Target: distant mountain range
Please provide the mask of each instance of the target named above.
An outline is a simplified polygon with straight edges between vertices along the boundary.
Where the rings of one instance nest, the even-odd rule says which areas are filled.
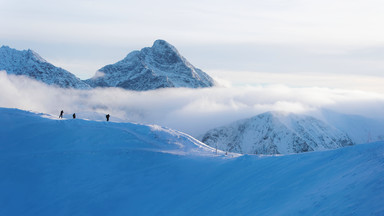
[[[134,51],[130,53],[122,60],[114,64],[104,66],[96,72],[95,76],[90,79],[83,81],[71,73],[50,63],[45,60],[32,50],[26,50],[20,51],[3,45],[0,49],[0,70],[5,70],[9,74],[24,75],[50,85],[54,85],[65,88],[88,89],[92,87],[118,87],[131,90],[140,91],[150,90],[162,88],[171,88],[176,87],[195,88],[212,87],[214,84],[214,80],[200,69],[196,68],[181,55],[174,46],[163,40],[158,40],[154,42],[153,46],[144,48],[140,51]]]
[[[369,119],[359,116],[344,115],[324,110],[321,120],[310,116],[269,112],[247,119],[241,120],[225,126],[212,129],[202,136],[201,141],[212,147],[225,151],[249,154],[287,154],[332,149],[358,144],[384,140],[384,121]],[[188,62],[173,46],[163,40],[156,40],[152,47],[147,47],[130,53],[122,60],[116,63],[102,67],[93,78],[83,81],[71,73],[48,62],[31,50],[20,51],[6,46],[0,47],[0,70],[4,70],[9,74],[24,75],[42,82],[64,88],[89,89],[96,87],[118,87],[138,91],[152,90],[162,88],[173,88],[177,87],[196,88],[210,87],[214,85],[214,80],[208,75]]]

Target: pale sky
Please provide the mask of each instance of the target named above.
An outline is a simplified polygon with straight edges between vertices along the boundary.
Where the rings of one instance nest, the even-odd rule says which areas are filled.
[[[263,80],[251,79],[246,74],[275,74],[310,76],[307,80],[300,80],[307,86],[310,80],[323,75],[325,80],[336,77],[344,77],[346,81],[340,80],[340,85],[350,85],[349,79],[359,80],[359,76],[379,81],[384,79],[384,29],[382,25],[384,18],[384,1],[374,0],[240,0],[236,1],[222,0],[198,0],[190,1],[168,0],[156,1],[152,0],[128,1],[124,0],[96,1],[69,0],[63,1],[39,0],[30,1],[22,0],[0,0],[0,45],[6,45],[18,49],[33,49],[48,61],[73,73],[83,79],[91,77],[97,69],[122,59],[131,51],[151,46],[156,39],[163,39],[174,45],[193,65],[219,78],[237,80],[235,84],[264,84],[270,77]],[[313,85],[327,86],[328,82],[323,81],[319,83],[314,82]],[[363,86],[370,86],[370,81],[366,78]]]

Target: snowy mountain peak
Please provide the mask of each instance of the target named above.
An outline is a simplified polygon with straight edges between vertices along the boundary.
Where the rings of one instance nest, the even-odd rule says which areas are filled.
[[[65,88],[70,88],[87,89],[91,87],[69,72],[61,68],[55,66],[51,64],[44,59],[38,54],[31,49],[25,50],[20,51],[3,45],[0,49],[0,70],[5,70],[8,74],[23,75],[27,76],[50,85],[54,85]]]
[[[30,59],[37,61],[44,62],[48,62],[44,59],[38,54],[32,50],[31,49],[25,50],[20,51],[15,49],[11,48],[8,46],[3,45],[0,49],[0,56],[2,59],[2,61],[4,61],[8,59],[7,56],[17,57],[21,58]]]
[[[5,50],[13,50],[15,49],[11,48],[10,47],[6,45],[2,45],[0,48],[0,52],[1,52]]]
[[[159,50],[171,50],[178,53],[177,49],[169,43],[168,42],[164,40],[159,39],[155,41],[152,47],[152,49]]]
[[[40,62],[49,63],[37,53],[30,49],[29,48],[26,52],[26,55],[32,59],[36,61]]]
[[[214,85],[213,79],[205,73],[188,62],[177,50],[174,46],[163,40],[156,40],[152,47],[148,47],[144,48],[139,51],[134,51],[130,53],[122,60],[114,64],[108,65],[98,70],[93,78],[85,81],[93,87],[119,87],[127,89],[139,91],[173,87],[180,87],[195,88],[210,87]]]
[[[0,47],[0,52],[4,51],[2,50],[7,50],[11,49],[9,46],[3,45]]]
[[[151,55],[151,57],[158,62],[160,62],[171,65],[171,64],[175,64],[179,62],[185,62],[186,60],[181,56],[176,48],[167,42],[163,40],[156,40],[153,45],[152,47],[143,48],[142,51],[145,55]]]
[[[215,147],[222,150],[240,153],[255,154],[284,154],[305,152],[338,148],[355,144],[348,135],[326,123],[309,116],[292,114],[285,114],[274,112],[267,112],[248,119],[238,121],[226,126],[213,129],[209,131],[203,136],[202,141],[208,145]]]

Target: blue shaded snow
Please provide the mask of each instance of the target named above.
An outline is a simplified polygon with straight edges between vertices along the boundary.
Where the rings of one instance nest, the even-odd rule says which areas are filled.
[[[221,151],[217,156],[215,150],[182,133],[165,128],[127,123],[97,122],[76,119],[60,120],[47,118],[42,115],[14,109],[0,108],[0,215],[384,215],[384,142],[379,142],[360,145],[329,151],[280,156],[231,155],[225,156]]]

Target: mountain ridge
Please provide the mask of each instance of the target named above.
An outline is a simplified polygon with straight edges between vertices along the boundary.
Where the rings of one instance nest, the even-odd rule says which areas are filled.
[[[201,137],[201,141],[209,146],[216,147],[221,150],[238,153],[255,154],[285,154],[332,149],[353,145],[355,144],[348,135],[340,130],[328,124],[310,116],[290,114],[283,114],[275,112],[267,112],[262,114],[246,119],[236,121],[227,125],[209,130]]]
[[[49,85],[53,85],[64,88],[87,89],[91,87],[73,74],[63,68],[57,67],[47,61],[38,54],[31,49],[19,51],[8,46],[0,46],[0,70],[5,70],[9,74],[24,75],[37,80],[45,83]]]

